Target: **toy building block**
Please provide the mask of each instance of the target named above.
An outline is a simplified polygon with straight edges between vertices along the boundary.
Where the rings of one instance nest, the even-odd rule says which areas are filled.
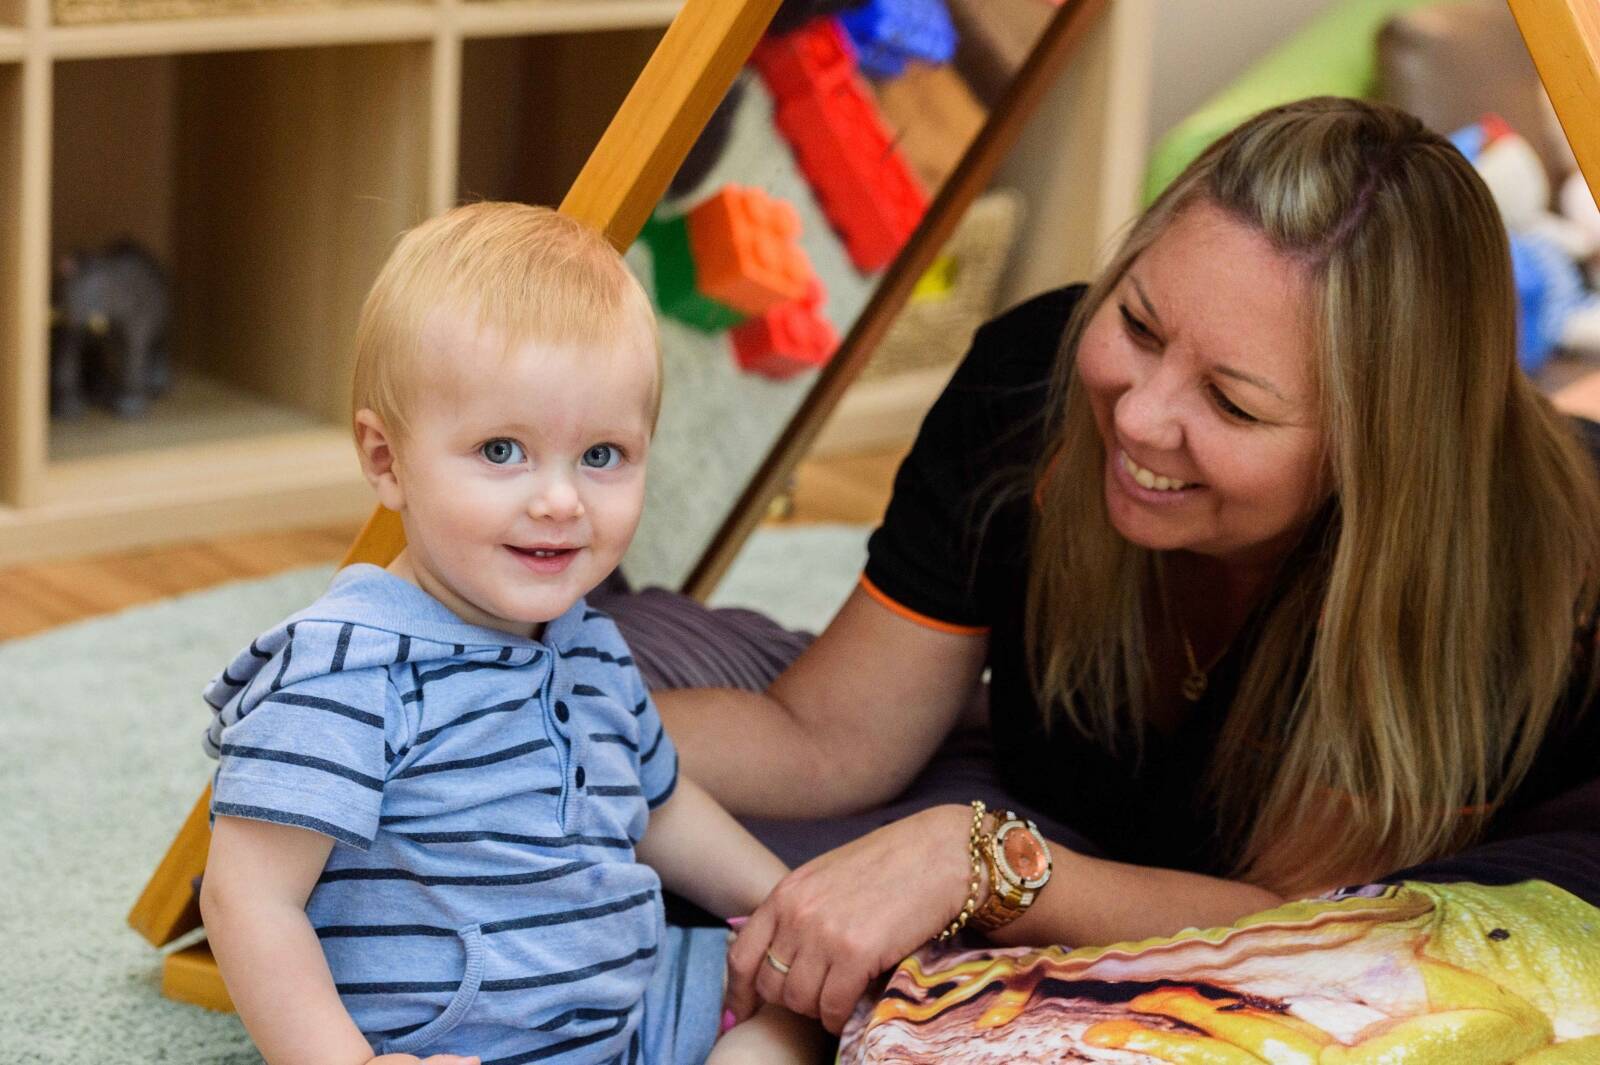
[[[825,364],[838,348],[839,338],[832,325],[819,311],[824,298],[821,284],[814,281],[803,298],[782,304],[734,329],[730,334],[736,360],[741,369],[776,379],[784,379]]]
[[[904,70],[909,59],[938,65],[948,63],[956,53],[957,36],[950,14],[942,0],[869,0],[863,6],[842,13],[838,18],[856,47],[860,69],[874,77],[897,78]]]
[[[838,82],[853,79],[857,70],[857,56],[849,36],[836,18],[820,18],[791,33],[764,38],[751,55],[750,62],[758,71],[772,96],[780,101],[796,95],[823,90]]]
[[[682,215],[669,218],[652,217],[641,232],[641,238],[650,248],[653,265],[653,280],[657,305],[663,314],[703,332],[720,333],[743,322],[746,314],[704,294],[698,287],[696,263],[691,251],[687,219]]]
[[[947,298],[954,289],[960,264],[954,255],[947,251],[940,253],[929,267],[919,278],[910,297],[913,302],[924,302],[935,301]]]
[[[815,277],[810,262],[798,242],[801,226],[799,217],[793,206],[754,187],[728,185],[687,215],[688,241],[694,262],[695,286],[702,295],[751,315],[762,314],[773,307],[804,296]]]
[[[872,86],[886,126],[897,131],[897,145],[926,189],[935,190],[943,186],[987,120],[987,112],[952,66],[932,66],[915,62],[908,64],[903,76]]]
[[[928,198],[890,136],[864,83],[858,78],[836,84],[827,92],[796,95],[780,102],[774,120],[791,147],[826,216],[840,235],[855,267],[867,273],[888,266],[918,224],[927,208]]]

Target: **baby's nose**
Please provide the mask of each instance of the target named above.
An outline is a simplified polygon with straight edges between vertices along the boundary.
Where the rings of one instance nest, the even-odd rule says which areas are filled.
[[[553,476],[544,479],[530,501],[530,512],[531,516],[554,520],[570,520],[582,515],[583,509],[581,498],[576,486],[569,476]]]

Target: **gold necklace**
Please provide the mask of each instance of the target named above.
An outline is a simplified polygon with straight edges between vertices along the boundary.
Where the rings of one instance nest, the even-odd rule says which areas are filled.
[[[1177,629],[1187,661],[1188,671],[1181,684],[1181,690],[1184,697],[1189,703],[1197,703],[1205,696],[1209,681],[1209,671],[1217,665],[1227,653],[1228,645],[1224,646],[1208,666],[1201,669],[1188,634],[1163,585],[1162,598],[1169,617]]]

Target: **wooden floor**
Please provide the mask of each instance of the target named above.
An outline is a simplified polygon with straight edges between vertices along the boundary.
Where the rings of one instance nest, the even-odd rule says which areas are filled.
[[[359,524],[318,527],[289,532],[221,538],[177,545],[26,565],[0,571],[0,640],[27,635],[59,625],[235,580],[255,578],[306,565],[337,562],[355,539]],[[785,522],[876,523],[887,501],[890,483],[905,449],[803,463],[791,491],[792,511]]]

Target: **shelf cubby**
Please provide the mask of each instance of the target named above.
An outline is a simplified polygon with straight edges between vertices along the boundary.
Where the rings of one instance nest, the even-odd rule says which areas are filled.
[[[342,428],[348,413],[349,341],[366,290],[397,234],[425,214],[428,51],[423,45],[370,45],[62,62],[56,69],[51,235],[55,257],[131,236],[163,262],[172,281],[172,360],[177,387],[136,420],[93,414],[51,426],[49,456],[52,466],[117,454],[159,450],[318,425]]]
[[[658,43],[664,26],[648,25],[641,28],[611,29],[579,34],[552,33],[467,39],[463,45],[457,194],[462,201],[493,199],[554,205],[560,202]]]

